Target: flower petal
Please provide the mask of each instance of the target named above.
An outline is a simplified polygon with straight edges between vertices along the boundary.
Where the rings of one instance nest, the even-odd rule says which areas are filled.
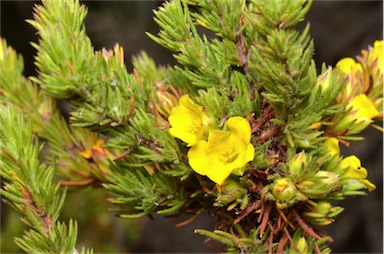
[[[340,155],[340,150],[339,143],[338,139],[333,137],[329,137],[324,143],[325,145],[328,149],[328,154],[333,155],[335,154]]]
[[[376,186],[368,180],[367,179],[363,179],[359,181],[361,182],[367,187],[368,191],[372,191],[376,189]]]
[[[365,179],[366,178],[368,174],[366,169],[363,167],[361,167],[361,163],[359,159],[355,156],[353,155],[345,158],[340,162],[340,167],[343,168],[348,168],[342,176],[344,178],[363,179]]]
[[[352,107],[353,110],[357,110],[356,114],[355,115],[356,119],[361,120],[364,118],[368,118],[371,119],[379,115],[379,113],[370,99],[364,94],[360,94],[351,99],[351,100],[348,104],[347,108]]]
[[[229,146],[230,147],[234,145],[230,143],[230,139],[229,138],[231,134],[229,131],[215,130],[211,130],[209,131],[208,140],[208,147],[209,151],[215,150],[217,154],[218,153],[221,153],[227,150]]]
[[[206,130],[211,124],[211,120],[203,111],[203,107],[195,103],[190,99],[188,95],[183,95],[179,101],[179,105],[171,109],[171,115],[167,118],[171,126],[172,126],[169,131],[171,135],[182,140],[187,143],[187,146],[191,146],[195,144],[200,140],[204,139],[204,134]]]
[[[198,113],[202,111],[203,107],[202,106],[195,103],[190,99],[188,94],[181,96],[179,102],[180,106],[183,106],[189,109]]]
[[[226,125],[230,130],[231,134],[235,140],[245,148],[250,141],[251,135],[251,128],[249,123],[245,118],[241,117],[232,117],[227,120]]]
[[[247,148],[237,156],[237,157],[233,162],[231,166],[233,167],[232,172],[234,174],[239,175],[243,175],[245,170],[245,167],[244,167],[248,162],[253,160],[254,158],[254,151],[255,153],[254,147],[252,144],[248,144]]]
[[[349,57],[347,57],[342,59],[337,62],[336,67],[338,67],[342,73],[348,74],[352,72],[352,70],[361,71],[362,71],[362,68],[360,63],[356,63],[353,58]]]
[[[231,174],[231,170],[230,165],[227,165],[221,161],[218,154],[208,152],[208,146],[206,141],[199,141],[196,145],[192,146],[188,153],[189,164],[196,173],[206,176],[216,183],[221,185],[227,177]]]
[[[169,131],[171,135],[182,140],[183,141],[189,145],[187,146],[191,146],[195,144],[196,142],[196,135],[185,131],[186,130],[175,128],[170,128]]]

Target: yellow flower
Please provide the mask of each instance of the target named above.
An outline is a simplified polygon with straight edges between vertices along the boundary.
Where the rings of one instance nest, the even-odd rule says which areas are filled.
[[[340,94],[337,100],[343,102],[348,102],[355,96],[361,94],[366,94],[373,102],[377,109],[382,109],[382,97],[383,75],[383,40],[379,41],[375,41],[373,47],[369,46],[368,50],[362,50],[362,55],[357,57],[358,62],[349,57],[341,59],[336,65],[337,69],[343,74],[346,74],[345,79],[346,77],[347,84],[344,90]]]
[[[355,134],[360,132],[373,122],[372,119],[380,114],[375,107],[370,99],[364,94],[359,94],[351,99],[347,106],[346,105],[346,109],[351,111],[342,118],[336,125],[333,129],[336,131],[342,131],[348,128],[348,134]]]
[[[340,162],[339,167],[344,169],[346,167],[346,171],[341,175],[341,178],[348,179],[354,179],[358,180],[366,186],[369,191],[372,191],[376,189],[376,186],[368,180],[366,178],[368,174],[366,169],[363,167],[361,167],[361,163],[359,159],[355,156],[353,155],[345,158]]]
[[[232,173],[239,175],[244,174],[244,167],[246,163],[253,160],[254,156],[254,148],[252,144],[250,144],[251,132],[250,124],[245,118],[239,117],[233,117],[228,119],[226,126],[230,131],[218,130],[209,130],[208,141],[200,141],[189,150],[188,155],[189,163],[193,170],[199,174],[205,175],[220,186],[228,176]]]
[[[172,127],[171,127],[169,131],[171,135],[182,140],[187,143],[187,146],[192,146],[199,142],[200,140],[204,139],[204,135],[206,131],[212,123],[212,121],[203,110],[203,107],[199,105],[194,103],[189,97],[189,95],[183,95],[179,101],[179,106],[172,108],[171,113],[168,119]]]

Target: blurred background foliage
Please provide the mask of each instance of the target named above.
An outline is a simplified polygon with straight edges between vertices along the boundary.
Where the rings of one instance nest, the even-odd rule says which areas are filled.
[[[175,222],[158,216],[136,220],[117,219],[109,210],[109,203],[105,201],[107,193],[100,189],[88,188],[84,190],[69,193],[62,214],[62,219],[75,218],[79,224],[79,244],[92,247],[96,253],[159,252],[214,252],[207,245],[203,244],[205,238],[193,233],[195,228],[213,229],[214,225],[208,216],[202,216],[187,226],[176,228]],[[363,134],[365,140],[341,151],[344,156],[355,154],[360,158],[364,167],[368,169],[371,181],[377,186],[377,190],[369,193],[368,197],[358,197],[340,202],[346,212],[338,215],[337,222],[325,228],[335,241],[331,246],[334,253],[383,253],[383,134],[371,128]],[[318,67],[323,63],[334,66],[339,59],[349,56],[354,57],[376,40],[383,38],[383,1],[315,1],[306,19],[311,25],[310,33],[315,43],[315,60]],[[159,29],[153,20],[152,10],[161,5],[163,1],[80,1],[88,7],[88,15],[85,21],[88,34],[96,50],[113,48],[114,44],[118,43],[124,48],[127,67],[129,71],[133,70],[130,59],[144,50],[160,65],[172,65],[177,64],[170,52],[153,42],[145,34],[145,30],[155,35]],[[37,1],[1,1],[1,36],[7,39],[8,44],[23,56],[25,64],[25,76],[35,75],[34,60],[35,50],[29,43],[37,40],[36,31],[24,21],[32,17],[32,7]],[[19,216],[2,203],[1,208],[1,220],[0,253],[21,252],[13,242],[13,238],[22,234],[24,225],[19,221]]]

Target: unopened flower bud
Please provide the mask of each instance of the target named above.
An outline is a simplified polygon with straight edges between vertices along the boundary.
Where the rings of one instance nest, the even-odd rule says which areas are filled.
[[[329,172],[321,170],[317,172],[313,175],[313,176],[299,183],[300,189],[300,191],[304,194],[309,198],[322,198],[326,196],[329,192],[333,191],[338,184],[339,182],[339,178],[337,174],[333,172]]]
[[[336,216],[342,212],[343,208],[338,206],[332,207],[330,203],[326,201],[322,200],[320,200],[315,203],[311,204],[313,205],[313,210],[304,212],[302,214],[306,220],[312,224],[322,226],[331,224],[334,220],[332,218]]]
[[[343,209],[345,208],[338,206],[334,206],[333,208],[332,206],[327,214],[328,217],[331,218],[332,218],[338,215],[345,210]]]
[[[246,191],[247,190],[243,189],[239,183],[235,181],[228,179],[222,184],[221,188],[221,192],[219,192],[216,201],[218,201],[225,204],[228,204],[237,199],[242,197]]]
[[[280,201],[288,201],[292,199],[296,194],[297,190],[293,182],[288,178],[282,178],[280,179],[276,179],[273,184],[272,189],[272,193],[275,198]]]
[[[316,84],[314,88],[321,87],[323,93],[328,90],[328,89],[332,87],[331,81],[332,83],[332,77],[331,73],[332,69],[328,69],[328,70],[318,77]]]
[[[304,151],[302,151],[291,158],[288,163],[288,167],[290,172],[294,174],[299,175],[307,162],[307,157]]]
[[[306,240],[305,237],[301,237],[296,241],[295,242],[297,249],[292,246],[290,247],[289,254],[304,253],[308,253],[308,245]]]
[[[314,208],[316,212],[317,210],[317,212],[322,214],[325,215],[329,212],[331,208],[331,204],[329,202],[323,201],[318,201],[316,206]]]

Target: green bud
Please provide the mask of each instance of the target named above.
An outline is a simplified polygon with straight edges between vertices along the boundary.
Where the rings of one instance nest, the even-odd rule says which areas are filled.
[[[288,163],[288,167],[290,172],[296,175],[299,175],[307,162],[307,157],[304,151],[302,151],[291,158]]]
[[[305,219],[312,224],[316,225],[323,226],[331,224],[334,220],[330,218],[332,218],[336,216],[342,212],[343,208],[338,206],[332,207],[330,203],[325,201],[317,201],[319,202],[313,204],[315,212],[304,212],[302,213]]]
[[[298,241],[294,243],[296,244],[296,246],[299,251],[299,252],[292,246],[290,247],[289,254],[304,253],[308,253],[308,245],[306,240],[305,237],[300,237]]]
[[[343,209],[345,208],[338,206],[337,206],[330,208],[330,209],[327,215],[330,218],[332,218],[338,215],[345,210]]]
[[[275,179],[272,188],[272,193],[276,200],[281,201],[288,201],[292,199],[297,194],[297,190],[293,182],[288,178],[283,178],[279,179]]]
[[[331,172],[320,170],[320,171],[316,172],[313,176],[303,181],[298,184],[300,191],[304,194],[309,198],[323,198],[329,193],[334,190],[339,183],[339,179],[337,174],[335,172]]]
[[[331,73],[332,71],[333,70],[329,69],[328,70],[319,76],[315,85],[314,89],[318,90],[321,86],[322,92],[323,94],[327,92],[331,87],[332,89],[332,77]]]
[[[315,211],[316,211],[321,214],[324,215],[325,215],[329,212],[331,208],[331,204],[329,202],[323,201],[318,201],[316,206],[314,207]]]
[[[221,203],[228,204],[243,196],[247,191],[241,187],[241,185],[237,182],[233,180],[229,179],[223,183],[221,190],[218,194],[216,201],[220,202]]]

